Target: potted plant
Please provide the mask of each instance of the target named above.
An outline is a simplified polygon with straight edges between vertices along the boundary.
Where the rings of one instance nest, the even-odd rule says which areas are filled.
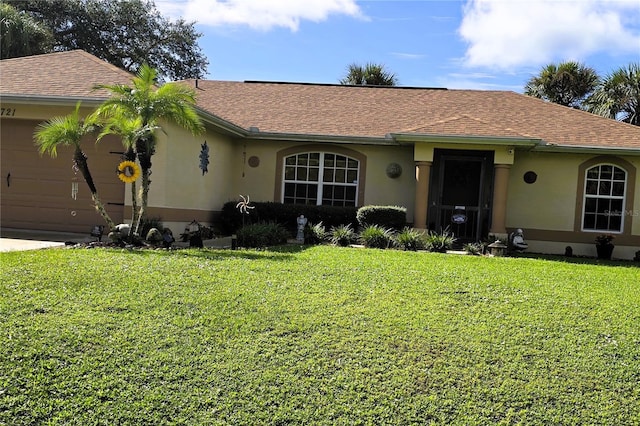
[[[610,234],[601,234],[596,237],[595,242],[596,242],[597,258],[600,259],[610,260],[611,259],[614,246],[612,242],[615,237]]]

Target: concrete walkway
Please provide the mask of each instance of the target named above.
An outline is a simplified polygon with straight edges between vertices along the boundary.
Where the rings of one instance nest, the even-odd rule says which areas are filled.
[[[0,230],[0,252],[32,250],[39,249],[57,247],[64,247],[68,243],[78,244],[96,241],[97,239],[86,234],[69,233],[34,230],[12,229],[4,228]],[[203,241],[205,248],[231,248],[231,237],[225,237]],[[188,248],[188,243],[177,241],[172,245],[177,248]],[[103,241],[108,240],[104,235]]]
[[[79,243],[95,241],[95,238],[82,234],[33,230],[13,229],[4,228],[0,230],[0,252],[30,250],[65,246],[65,242]]]

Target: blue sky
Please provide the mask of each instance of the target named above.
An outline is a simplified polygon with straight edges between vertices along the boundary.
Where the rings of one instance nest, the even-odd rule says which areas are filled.
[[[207,79],[243,81],[245,80],[335,83],[345,75],[348,64],[372,62],[383,65],[397,76],[401,86],[444,87],[452,89],[478,89],[522,91],[526,81],[548,63],[575,60],[592,67],[603,76],[617,68],[640,61],[640,0],[303,0],[156,0],[157,7],[166,15],[196,22],[196,28],[203,33],[199,43],[209,61]]]

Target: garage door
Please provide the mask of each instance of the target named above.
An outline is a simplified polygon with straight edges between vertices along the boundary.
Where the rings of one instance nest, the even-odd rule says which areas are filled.
[[[18,120],[1,120],[1,174],[0,219],[2,228],[13,228],[88,233],[95,224],[106,224],[94,208],[90,192],[81,174],[74,170],[72,156],[74,150],[70,147],[59,147],[58,156],[54,159],[47,154],[40,156],[33,140],[33,133],[40,121]],[[114,223],[121,223],[123,218],[125,185],[118,179],[115,171],[120,159],[122,146],[116,138],[106,139],[96,145],[92,139],[88,138],[83,147],[99,195]]]

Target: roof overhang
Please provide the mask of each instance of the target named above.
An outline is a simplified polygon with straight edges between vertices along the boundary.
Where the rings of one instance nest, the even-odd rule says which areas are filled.
[[[599,147],[589,146],[581,146],[549,144],[545,144],[535,148],[535,151],[540,152],[569,153],[608,155],[640,156],[640,149],[636,148],[614,147],[609,147],[603,146]]]
[[[384,137],[367,137],[359,136],[337,135],[307,134],[289,133],[267,132],[256,130],[248,130],[246,136],[247,139],[256,140],[265,140],[288,141],[301,142],[324,143],[349,144],[388,146],[400,146],[400,142]]]
[[[429,143],[466,144],[493,145],[499,145],[528,148],[530,149],[545,143],[540,139],[535,138],[515,137],[483,136],[463,135],[448,135],[408,133],[389,133],[386,137],[397,141],[402,144]]]
[[[93,106],[97,106],[106,100],[106,97],[91,97],[57,96],[13,94],[0,94],[0,102],[5,103],[28,104],[33,104],[51,106],[74,106],[79,102]]]

